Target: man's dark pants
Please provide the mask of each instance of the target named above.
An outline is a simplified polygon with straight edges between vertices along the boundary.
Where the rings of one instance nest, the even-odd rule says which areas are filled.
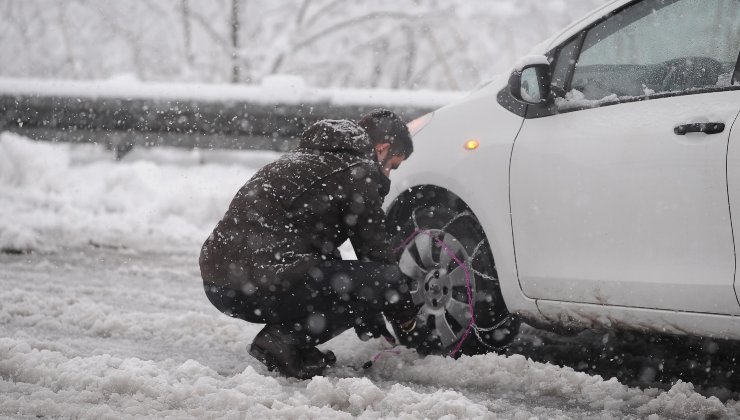
[[[249,322],[280,326],[281,331],[288,332],[294,337],[311,346],[325,342],[351,328],[372,323],[382,312],[392,319],[408,319],[408,314],[415,314],[406,278],[395,264],[338,260],[330,260],[310,269],[301,280],[291,282],[288,289],[269,293],[256,292],[249,294],[242,290],[204,282],[205,292],[211,303],[223,313]]]

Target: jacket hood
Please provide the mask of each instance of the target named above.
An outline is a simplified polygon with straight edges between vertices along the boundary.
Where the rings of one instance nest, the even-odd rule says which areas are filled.
[[[299,148],[326,152],[338,152],[349,153],[367,158],[375,162],[376,160],[374,149],[368,135],[360,126],[353,122],[348,120],[323,120],[314,124],[304,132],[298,146]]]

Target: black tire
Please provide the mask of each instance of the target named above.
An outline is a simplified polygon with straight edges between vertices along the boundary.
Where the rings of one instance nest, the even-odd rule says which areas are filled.
[[[411,288],[416,292],[415,301],[420,307],[416,329],[407,334],[394,326],[394,330],[401,343],[416,348],[422,353],[448,355],[456,348],[468,327],[470,316],[469,306],[465,306],[467,319],[460,315],[460,302],[469,305],[467,297],[467,281],[464,287],[460,286],[461,280],[458,262],[448,256],[453,252],[459,261],[466,264],[472,293],[476,327],[470,330],[456,356],[463,354],[471,355],[485,353],[502,349],[514,339],[519,330],[520,321],[508,312],[501,294],[494,259],[489,245],[477,219],[470,211],[454,202],[440,204],[434,197],[426,197],[406,210],[404,219],[389,224],[399,258],[401,269],[416,282]],[[422,275],[413,266],[413,262],[423,269],[430,265],[430,256],[435,268],[428,270]],[[424,247],[429,241],[420,236],[427,236],[434,244],[428,254],[422,257]],[[450,330],[455,334],[455,340],[451,339]],[[419,293],[423,294],[424,302],[419,298]],[[408,242],[404,247],[400,246],[404,241]],[[438,241],[445,244],[440,248]],[[447,262],[449,267],[442,267]],[[447,330],[446,334],[439,330]]]

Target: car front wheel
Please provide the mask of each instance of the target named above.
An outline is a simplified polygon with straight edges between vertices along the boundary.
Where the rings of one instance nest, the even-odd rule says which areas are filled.
[[[402,343],[417,348],[424,353],[457,355],[462,354],[478,354],[501,349],[511,342],[519,331],[519,320],[508,312],[501,294],[495,264],[489,245],[476,217],[468,210],[457,210],[444,205],[427,203],[414,208],[409,219],[398,230],[394,237],[399,255],[399,266],[402,272],[411,279],[411,295],[419,310],[417,318],[417,328],[408,333],[397,328],[395,332]]]

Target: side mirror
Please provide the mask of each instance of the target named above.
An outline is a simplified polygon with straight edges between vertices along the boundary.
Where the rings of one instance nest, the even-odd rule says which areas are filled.
[[[510,76],[509,83],[509,88],[512,96],[516,99],[525,103],[534,105],[547,103],[550,97],[551,81],[551,74],[550,65],[546,57],[542,56],[530,56],[522,59]]]

